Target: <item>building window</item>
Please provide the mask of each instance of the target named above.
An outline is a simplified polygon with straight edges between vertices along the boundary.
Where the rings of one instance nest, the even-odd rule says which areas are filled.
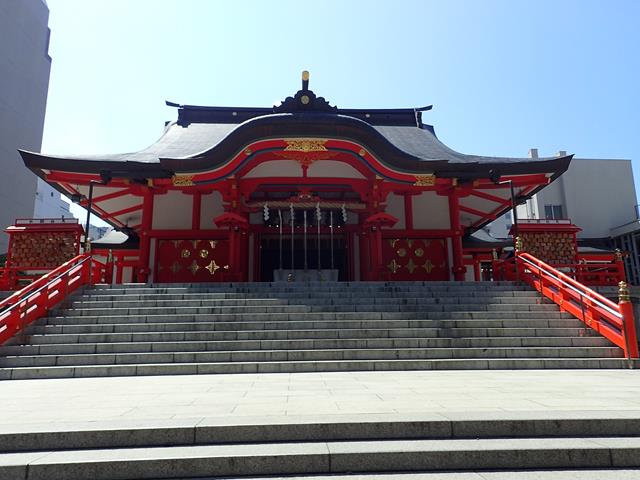
[[[563,208],[562,210],[562,205],[545,205],[544,210],[545,208],[545,219],[564,219]]]

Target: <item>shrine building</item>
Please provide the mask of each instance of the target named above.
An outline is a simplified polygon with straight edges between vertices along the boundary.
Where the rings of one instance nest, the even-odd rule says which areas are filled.
[[[432,107],[393,109],[341,109],[310,91],[308,73],[303,72],[302,89],[273,108],[219,107],[167,104],[178,109],[178,120],[168,124],[158,142],[138,152],[102,155],[54,155],[20,151],[26,166],[62,193],[69,196],[130,237],[123,245],[93,245],[97,255],[114,255],[116,268],[115,277],[118,282],[189,282],[305,280],[471,280],[480,278],[479,263],[489,252],[467,242],[471,234],[512,208],[512,198],[520,204],[567,170],[572,156],[541,158],[503,158],[458,153],[442,143],[422,117]]]

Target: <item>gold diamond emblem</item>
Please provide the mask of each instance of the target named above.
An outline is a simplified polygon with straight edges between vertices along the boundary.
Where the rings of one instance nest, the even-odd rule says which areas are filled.
[[[189,270],[191,271],[194,276],[201,267],[197,264],[196,260],[193,260],[192,264],[189,266]]]
[[[412,274],[417,267],[416,265],[411,258],[410,258],[407,264],[407,268],[410,274]]]
[[[220,267],[216,264],[215,260],[211,260],[211,261],[205,268],[209,271],[211,275],[214,275],[215,273]]]
[[[427,274],[431,273],[431,270],[432,272],[434,266],[433,266],[432,262],[428,259],[426,261],[421,267],[424,268]]]
[[[397,263],[395,259],[393,259],[387,266],[392,273],[394,274],[398,273],[397,272],[401,267],[401,265]]]

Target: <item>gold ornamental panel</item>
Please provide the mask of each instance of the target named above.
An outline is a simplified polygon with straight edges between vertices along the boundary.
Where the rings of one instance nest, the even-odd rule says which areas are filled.
[[[416,175],[415,177],[415,181],[414,186],[434,186],[436,182],[436,178],[435,175],[431,174],[429,175]]]
[[[172,182],[174,186],[182,187],[187,186],[193,186],[194,184],[193,180],[194,176],[195,175],[174,175],[172,178]]]
[[[296,139],[285,140],[287,145],[284,151],[291,151],[308,153],[309,152],[321,152],[327,151],[326,144],[329,141],[326,139],[304,138]]]

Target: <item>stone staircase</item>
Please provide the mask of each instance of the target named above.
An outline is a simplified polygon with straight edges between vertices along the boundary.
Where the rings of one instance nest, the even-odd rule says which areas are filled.
[[[564,480],[588,479],[611,480],[637,479],[640,472],[640,420],[635,412],[605,412],[569,418],[560,414],[502,413],[491,418],[471,414],[419,415],[381,419],[353,416],[339,419],[274,417],[233,420],[197,420],[168,423],[101,424],[39,427],[16,432],[5,429],[0,433],[0,478],[18,480],[204,479],[254,476],[264,478],[270,475],[305,475],[304,479],[377,480],[387,479],[408,480],[500,480],[513,479]]]
[[[551,304],[541,301],[539,294],[522,285],[509,282],[451,282],[359,283],[270,283],[98,286],[75,294],[64,307],[52,312],[0,349],[0,379],[18,379],[107,376],[383,370],[590,368],[628,368],[621,350]]]

